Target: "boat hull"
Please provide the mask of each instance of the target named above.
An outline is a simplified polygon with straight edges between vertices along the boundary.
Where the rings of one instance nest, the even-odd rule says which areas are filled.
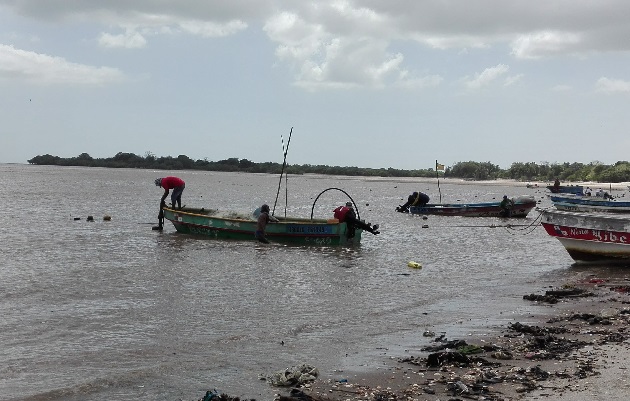
[[[410,213],[414,214],[427,215],[457,216],[470,217],[503,217],[501,211],[500,202],[489,202],[485,203],[453,204],[429,204],[422,206],[413,206],[409,208]],[[524,218],[536,206],[536,202],[533,197],[521,197],[515,200],[510,217],[519,218]]]
[[[571,185],[573,186],[547,186],[547,188],[550,192],[554,193],[573,194],[578,195],[582,195],[584,191],[584,187],[579,185],[574,185],[576,186]]]
[[[353,237],[348,238],[348,226],[335,219],[328,220],[320,219],[280,218],[280,222],[268,223],[266,229],[266,238],[271,242],[301,245],[330,246],[343,245],[355,245],[360,243],[362,230],[357,227]],[[256,219],[245,217],[224,217],[216,215],[216,211],[212,211],[201,209],[192,209],[176,210],[164,207],[164,218],[172,222],[177,232],[219,239],[256,241],[254,235],[257,225]]]
[[[617,261],[630,262],[630,216],[620,215],[571,212],[547,209],[541,210],[542,216],[541,224],[549,235],[558,239],[573,259],[578,262],[603,261]]]

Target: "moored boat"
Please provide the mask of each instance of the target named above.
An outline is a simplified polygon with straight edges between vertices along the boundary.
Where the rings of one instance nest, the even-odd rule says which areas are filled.
[[[578,262],[599,261],[621,261],[630,263],[630,215],[618,214],[573,212],[550,209],[536,209],[542,213],[541,224],[549,235],[557,238],[574,260]]]
[[[533,196],[520,196],[512,199],[513,204],[509,216],[505,216],[500,205],[501,201],[480,203],[463,203],[441,204],[427,204],[420,206],[411,206],[408,211],[412,214],[453,216],[474,217],[507,217],[524,218],[536,206],[536,202]]]
[[[573,194],[580,195],[584,193],[584,187],[579,185],[571,185],[567,186],[559,185],[551,185],[546,187],[549,189],[551,193]]]
[[[244,216],[233,213],[226,213],[215,210],[186,208],[179,210],[164,207],[164,217],[172,223],[177,231],[181,233],[200,235],[218,239],[255,240],[254,234],[257,226],[257,222],[253,215],[249,216]],[[313,219],[286,217],[277,217],[279,221],[267,225],[265,234],[269,241],[290,244],[327,246],[360,244],[362,229],[357,227],[354,231],[354,235],[350,235],[347,224],[335,219]]]
[[[550,194],[548,196],[558,210],[581,212],[597,212],[620,213],[630,213],[630,201],[622,201],[608,197],[592,196],[585,196],[565,194]]]

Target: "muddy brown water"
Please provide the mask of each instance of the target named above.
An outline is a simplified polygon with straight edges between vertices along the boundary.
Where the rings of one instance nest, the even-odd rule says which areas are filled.
[[[613,269],[605,266],[576,267],[560,243],[545,234],[534,211],[525,219],[430,217],[426,219],[393,211],[413,191],[423,191],[437,201],[441,192],[443,202],[479,202],[531,193],[545,206],[544,190],[504,185],[440,184],[403,179],[302,176],[288,176],[288,191],[281,190],[275,213],[309,217],[313,208],[315,217],[332,216],[332,209],[348,200],[340,191],[328,191],[312,204],[321,191],[333,187],[345,190],[358,205],[361,218],[380,225],[381,235],[365,234],[361,245],[355,248],[321,248],[275,245],[265,246],[245,241],[220,241],[177,234],[168,220],[163,231],[155,231],[161,191],[152,181],[171,173],[185,179],[184,205],[217,208],[249,213],[263,203],[274,204],[279,177],[272,175],[184,171],[172,172],[146,170],[32,166],[0,164],[0,181],[6,199],[0,211],[2,254],[0,271],[0,400],[197,400],[210,389],[245,398],[271,400],[278,390],[259,378],[304,363],[317,367],[322,375],[342,378],[347,372],[368,370],[382,363],[383,355],[404,355],[417,351],[432,339],[422,336],[426,329],[455,338],[505,325],[530,312],[533,305],[521,298],[578,275]],[[410,260],[420,264],[422,268],[409,268]]]

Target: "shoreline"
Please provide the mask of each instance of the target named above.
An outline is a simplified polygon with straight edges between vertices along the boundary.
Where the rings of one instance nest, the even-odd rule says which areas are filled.
[[[402,358],[388,358],[385,354],[383,366],[375,366],[359,373],[346,372],[343,380],[331,378],[340,376],[340,372],[321,372],[319,379],[295,389],[279,388],[278,395],[276,401],[298,401],[419,400],[436,401],[448,399],[469,399],[510,401],[543,399],[585,401],[602,396],[612,399],[624,399],[630,389],[626,377],[630,364],[630,330],[626,330],[630,320],[630,278],[584,276],[553,289],[542,289],[538,294],[523,294],[523,302],[533,302],[540,306],[538,315],[521,317],[527,324],[516,321],[500,328],[489,327],[487,335],[477,335],[463,339],[435,337],[430,348],[425,347],[420,354]]]
[[[456,178],[440,178],[439,181],[443,184],[466,185],[508,186],[515,187],[522,187],[535,190],[547,190],[547,185],[553,185],[553,182],[533,181],[524,182],[512,179],[482,180],[468,180]],[[348,176],[348,179],[364,179],[370,181],[388,181],[411,184],[416,183],[430,183],[437,184],[438,178],[408,177],[352,177]],[[578,186],[589,187],[592,189],[602,188],[603,189],[626,191],[630,190],[630,182],[610,183],[583,181],[585,182],[572,182],[562,183],[562,185],[571,186]]]

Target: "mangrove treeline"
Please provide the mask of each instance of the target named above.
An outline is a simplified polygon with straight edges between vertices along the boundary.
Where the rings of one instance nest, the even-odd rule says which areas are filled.
[[[466,161],[456,163],[437,173],[434,168],[411,170],[405,170],[390,168],[370,168],[348,167],[304,164],[300,165],[294,164],[286,165],[285,170],[288,174],[304,174],[309,173],[331,175],[396,177],[435,177],[438,173],[440,177],[476,180],[513,179],[523,181],[552,181],[557,178],[564,182],[588,181],[617,183],[630,181],[630,162],[620,161],[610,166],[597,162],[586,163],[529,163],[515,162],[507,169],[502,169],[497,165],[487,162]],[[185,155],[161,157],[157,157],[148,151],[144,156],[120,152],[110,158],[92,158],[88,153],[83,153],[76,157],[64,158],[47,154],[33,157],[27,163],[40,165],[75,166],[117,168],[134,168],[172,170],[196,170],[279,174],[282,170],[282,164],[272,162],[256,163],[246,159],[232,158],[217,161],[201,160],[194,160]],[[426,164],[433,164],[430,160]]]

